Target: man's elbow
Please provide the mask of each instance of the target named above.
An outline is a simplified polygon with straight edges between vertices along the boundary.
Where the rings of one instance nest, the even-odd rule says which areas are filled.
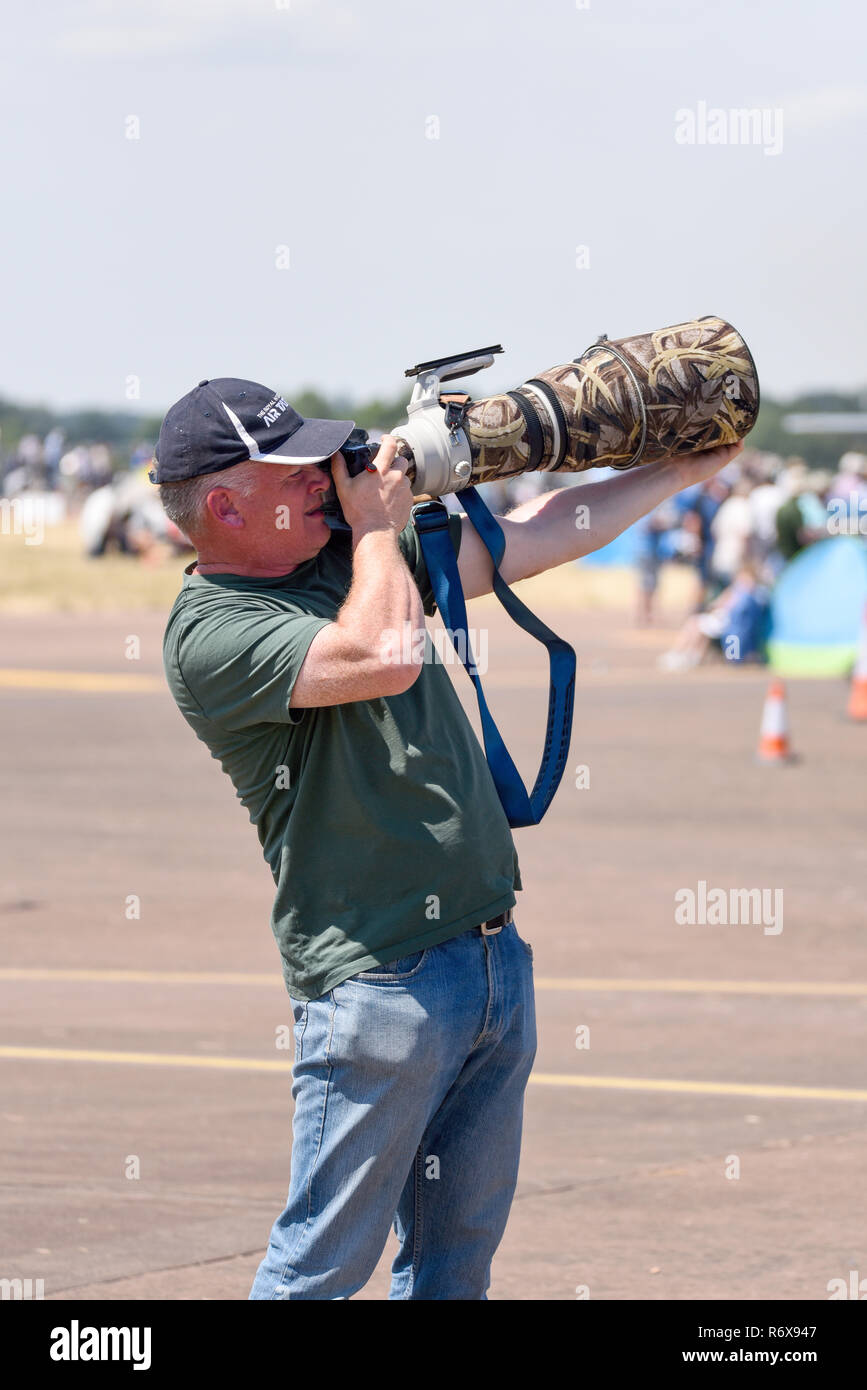
[[[390,688],[385,693],[389,695],[397,695],[405,693],[414,685],[421,672],[423,661],[407,661],[391,664],[384,668],[383,678]]]
[[[409,690],[418,678],[423,662],[423,652],[412,648],[409,644],[388,643],[374,651],[368,651],[362,656],[360,669],[364,672],[363,681],[371,687],[376,698],[402,694]]]

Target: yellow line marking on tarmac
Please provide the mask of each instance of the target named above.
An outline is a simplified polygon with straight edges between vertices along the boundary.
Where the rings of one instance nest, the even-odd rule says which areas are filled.
[[[538,977],[535,981],[536,989],[590,992],[678,993],[722,993],[746,995],[840,997],[867,997],[867,983],[852,982],[695,980],[685,979],[627,979]]]
[[[540,1073],[533,1073],[530,1079],[537,1084],[556,1086],[573,1086],[597,1089],[637,1090],[676,1093],[714,1095],[730,1095],[771,1098],[833,1100],[867,1102],[867,1090],[777,1085],[773,1084],[685,1081],[670,1079],[657,1079]]]
[[[753,981],[559,977],[536,977],[536,990],[581,992],[680,993],[696,994],[713,993],[764,996],[867,997],[867,982]],[[114,968],[99,969],[24,967],[2,967],[0,971],[0,981],[21,981],[119,983],[197,984],[284,987],[282,977],[276,973],[259,973],[204,971],[167,971]]]
[[[281,975],[274,973],[154,971],[129,969],[94,969],[18,967],[0,968],[0,980],[25,980],[111,983],[136,983],[277,986],[285,987]]]
[[[867,1090],[792,1086],[768,1084],[710,1082],[604,1076],[587,1076],[553,1073],[532,1073],[529,1081],[538,1085],[661,1092],[706,1095],[731,1095],[768,1098],[829,1100],[867,1102]],[[292,1069],[288,1056],[284,1060],[100,1050],[9,1046],[0,1046],[0,1057],[73,1062],[94,1062],[256,1072],[281,1072],[288,1075]]]
[[[98,1062],[175,1067],[188,1067],[263,1072],[281,1071],[287,1074],[291,1071],[291,1058],[280,1060],[140,1052],[128,1052],[88,1049],[71,1049],[16,1046],[0,1046],[0,1057],[77,1062]]]
[[[165,682],[157,676],[129,673],[106,673],[2,668],[0,672],[0,688],[58,690],[82,693],[147,693],[166,690]]]
[[[711,667],[694,668],[688,671],[674,673],[653,667],[632,667],[596,669],[589,663],[582,667],[579,660],[576,685],[599,687],[608,686],[654,684],[683,688],[689,683],[708,684],[728,684],[733,678],[730,669]],[[544,675],[528,672],[516,672],[501,674],[490,668],[485,674],[485,682],[493,687],[545,690]],[[768,680],[768,667],[758,667],[756,671],[739,671],[735,679],[737,684],[766,684]]]
[[[168,693],[165,681],[158,676],[130,673],[104,673],[15,668],[2,668],[0,672],[0,689],[50,690],[77,693]],[[672,683],[671,673],[648,668],[599,671],[589,667],[579,670],[579,680],[595,686],[652,683]],[[486,678],[492,686],[508,689],[544,689],[543,676],[521,672],[503,673],[491,672]],[[707,683],[723,682],[731,679],[730,671],[705,668],[688,673],[689,679]],[[763,667],[758,675],[748,672],[738,672],[738,683],[742,684],[751,679],[756,683],[765,683],[768,677]]]

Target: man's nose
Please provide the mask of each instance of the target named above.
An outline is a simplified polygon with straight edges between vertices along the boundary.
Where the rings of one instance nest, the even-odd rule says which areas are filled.
[[[310,482],[311,490],[323,492],[328,490],[331,484],[331,475],[318,465],[313,465],[310,471],[316,475]]]

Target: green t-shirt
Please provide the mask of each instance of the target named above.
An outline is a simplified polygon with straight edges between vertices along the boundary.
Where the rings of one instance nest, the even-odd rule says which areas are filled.
[[[231,574],[199,575],[186,572],[166,628],[163,651],[167,680],[182,714],[228,774],[257,831],[277,886],[271,925],[280,950],[287,991],[302,1000],[315,998],[359,971],[446,940],[512,906],[522,883],[512,836],[480,745],[427,633],[422,671],[408,692],[395,696],[309,709],[289,709],[292,688],[314,635],[337,616],[351,583],[351,538],[336,532],[319,553],[284,577],[261,579]],[[398,541],[422,594],[425,613],[433,614],[435,606],[417,535],[410,523]],[[459,546],[461,518],[453,514],[450,523],[454,544]]]

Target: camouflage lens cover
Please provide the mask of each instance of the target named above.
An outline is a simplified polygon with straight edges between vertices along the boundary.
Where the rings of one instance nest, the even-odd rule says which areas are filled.
[[[691,454],[743,438],[755,424],[759,405],[759,385],[755,365],[746,343],[731,325],[716,317],[706,317],[650,333],[598,344],[583,359],[539,372],[533,380],[546,382],[559,399],[567,429],[566,452],[557,471],[582,471],[595,467],[629,468],[670,456]],[[530,444],[522,411],[508,394],[476,400],[468,407],[466,423],[473,451],[472,484],[513,476],[529,470]],[[557,468],[555,434],[548,411],[529,387],[517,389],[533,406],[543,433],[541,470]]]

